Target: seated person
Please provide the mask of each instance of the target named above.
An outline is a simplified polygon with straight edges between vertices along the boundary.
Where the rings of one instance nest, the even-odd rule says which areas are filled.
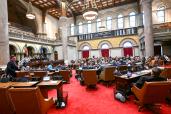
[[[140,88],[141,89],[146,81],[148,82],[161,81],[165,81],[166,79],[162,77],[160,77],[161,70],[159,68],[155,67],[151,69],[153,70],[152,71],[151,76],[144,76],[140,77],[140,79],[135,83],[136,87]]]
[[[57,67],[56,65],[56,70],[58,71],[63,69],[61,69],[62,65],[60,63]]]
[[[52,63],[47,66],[47,70],[49,71],[56,70],[54,69],[53,68]]]

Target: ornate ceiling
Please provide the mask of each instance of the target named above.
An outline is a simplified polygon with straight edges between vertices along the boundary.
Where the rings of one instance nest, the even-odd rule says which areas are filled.
[[[46,11],[51,15],[54,17],[59,18],[61,15],[62,10],[61,9],[61,2],[62,0],[30,0],[34,6],[44,11]],[[74,15],[75,16],[82,14],[84,6],[84,0],[64,0],[62,1],[66,1],[67,3],[68,8],[67,9],[67,16],[70,17]],[[118,6],[127,4],[139,1],[140,0],[95,0],[98,10],[106,9],[109,8]],[[24,0],[27,2],[29,2],[29,0]]]

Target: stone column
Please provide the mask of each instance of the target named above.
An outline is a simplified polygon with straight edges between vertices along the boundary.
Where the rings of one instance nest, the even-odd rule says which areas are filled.
[[[43,10],[42,13],[42,33],[46,33],[46,20],[47,10]]]
[[[69,24],[68,19],[66,15],[67,14],[66,11],[66,4],[65,0],[63,0],[62,3],[62,10],[61,8],[62,12],[61,17],[60,16],[59,23],[59,28],[61,32],[60,31],[60,36],[62,40],[63,48],[61,51],[63,52],[63,58],[65,61],[65,63],[68,63],[68,26]]]
[[[1,0],[0,3],[0,65],[6,65],[9,60],[9,44],[8,29],[8,19],[7,4],[7,0]]]
[[[68,24],[68,18],[66,17],[62,17],[64,16],[60,17],[59,22],[59,28],[61,32],[60,34],[62,41],[63,46],[63,50],[60,51],[63,51],[63,57],[66,62],[68,59],[68,49],[67,51],[68,44],[67,46],[68,38],[68,30],[67,32]]]
[[[146,57],[153,56],[154,56],[154,42],[153,35],[152,20],[152,0],[141,0],[141,2],[144,12],[144,23],[145,21],[144,26],[144,32],[145,40],[144,38],[145,44],[145,55]]]

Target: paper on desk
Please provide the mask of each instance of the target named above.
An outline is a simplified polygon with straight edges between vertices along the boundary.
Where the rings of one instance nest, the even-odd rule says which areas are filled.
[[[140,72],[142,73],[148,73],[152,71],[151,69],[149,70],[144,70]]]

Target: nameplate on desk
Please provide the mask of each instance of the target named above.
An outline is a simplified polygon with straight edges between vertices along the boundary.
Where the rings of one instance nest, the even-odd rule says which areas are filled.
[[[37,83],[37,81],[31,81],[33,82],[29,82],[27,83],[33,84]]]
[[[58,81],[50,81],[50,83],[58,83]]]

